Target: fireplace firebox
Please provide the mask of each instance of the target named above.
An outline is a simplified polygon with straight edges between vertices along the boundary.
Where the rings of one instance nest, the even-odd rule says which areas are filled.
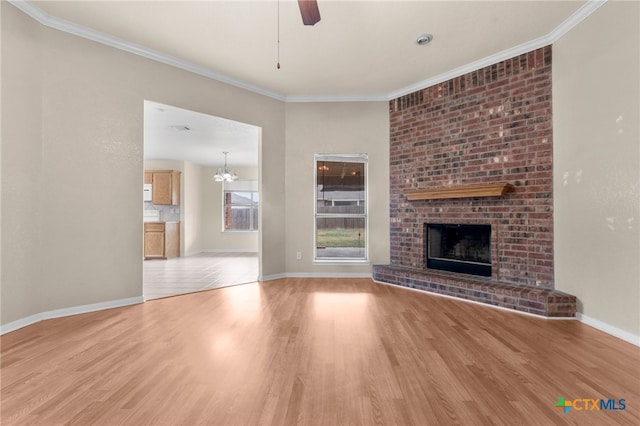
[[[426,232],[426,268],[484,276],[491,276],[492,272],[491,263],[491,225],[445,224],[425,224]]]

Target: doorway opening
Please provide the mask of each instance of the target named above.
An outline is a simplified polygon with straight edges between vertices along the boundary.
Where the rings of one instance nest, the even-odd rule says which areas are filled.
[[[143,196],[144,246],[143,261],[143,295],[145,300],[257,281],[259,274],[259,251],[260,229],[258,225],[260,192],[259,177],[259,156],[261,128],[256,126],[156,102],[144,101],[144,169]],[[225,210],[242,215],[247,207],[251,211],[252,227],[230,229],[225,224]],[[251,205],[243,206],[239,197],[234,198],[238,205],[225,205],[225,194],[234,193],[245,196],[246,188],[251,188]],[[214,177],[222,169],[228,169],[238,176],[233,182],[217,181]]]

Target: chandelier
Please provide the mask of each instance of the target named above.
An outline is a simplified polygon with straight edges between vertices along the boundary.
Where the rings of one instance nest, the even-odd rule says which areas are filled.
[[[229,170],[227,166],[227,156],[228,152],[223,152],[225,158],[224,169],[219,168],[213,178],[217,182],[230,182],[238,180],[238,177],[234,170]]]

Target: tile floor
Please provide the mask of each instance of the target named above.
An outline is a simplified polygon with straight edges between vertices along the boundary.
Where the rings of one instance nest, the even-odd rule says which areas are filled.
[[[165,297],[257,281],[258,273],[258,253],[201,253],[193,256],[167,259],[144,260],[143,265],[143,293],[145,300],[155,299]]]

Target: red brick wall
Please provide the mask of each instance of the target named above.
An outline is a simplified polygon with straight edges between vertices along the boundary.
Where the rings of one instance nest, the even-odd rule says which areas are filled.
[[[551,45],[390,101],[391,249],[391,264],[419,268],[425,268],[424,237],[424,223],[492,224],[492,267],[493,279],[508,283],[553,288],[553,250]],[[507,181],[515,190],[500,198],[473,198],[450,200],[407,201],[402,192],[407,189],[424,188],[432,189],[458,185]]]

